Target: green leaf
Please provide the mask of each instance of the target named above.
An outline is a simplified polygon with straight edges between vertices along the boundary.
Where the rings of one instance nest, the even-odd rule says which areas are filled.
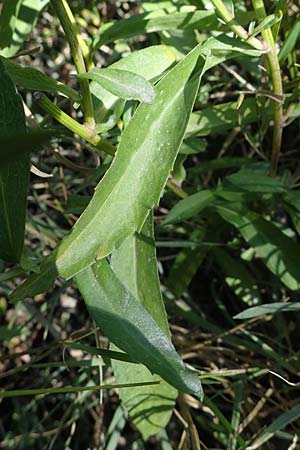
[[[262,316],[266,314],[275,314],[279,313],[286,312],[300,311],[300,302],[288,303],[277,302],[277,303],[264,304],[257,306],[249,308],[234,316],[233,319],[248,319]]]
[[[272,273],[276,276],[291,290],[298,290],[300,287],[300,247],[299,243],[290,238],[286,235],[276,226],[271,222],[267,220],[255,213],[243,210],[239,210],[229,206],[224,207],[219,205],[217,209],[223,218],[237,228],[243,237],[255,251],[257,257],[261,258]]]
[[[204,246],[200,247],[199,244],[204,238],[206,232],[205,228],[197,228],[192,232],[190,237],[192,241],[196,241],[199,245],[191,245],[190,247],[184,248],[178,253],[169,273],[168,280],[168,285],[173,293],[174,292],[177,298],[181,297],[193,278],[206,255],[209,248]]]
[[[49,0],[5,0],[3,8],[0,18],[0,41],[2,50],[0,50],[0,54],[5,57],[10,57],[16,54],[19,49],[23,46],[24,42],[32,30],[36,23],[38,17],[40,13],[49,2]]]
[[[124,20],[120,20],[114,23],[108,23],[101,27],[99,32],[95,39],[93,46],[94,51],[101,47],[103,45],[114,41],[114,40],[127,38],[142,34],[166,30],[187,29],[195,29],[208,30],[216,28],[218,24],[217,19],[213,11],[205,11],[171,12],[162,9],[158,11],[136,15]]]
[[[50,259],[44,263],[39,276],[32,276],[11,295],[14,300],[22,299],[24,295],[33,295],[44,290],[48,279],[48,288],[52,285],[57,274],[69,279],[95,261],[109,255],[114,249],[119,247],[127,237],[140,230],[150,210],[158,203],[181,144],[203,71],[212,66],[209,55],[214,47],[218,48],[219,58],[213,56],[214,64],[236,55],[240,52],[253,54],[253,50],[234,39],[218,36],[218,39],[210,38],[204,45],[200,44],[172,69],[165,76],[156,86],[157,94],[153,105],[141,104],[123,133],[114,161],[99,184],[90,203],[73,228],[71,232],[62,242]],[[47,275],[43,280],[42,273],[44,269]]]
[[[249,305],[252,305],[260,301],[260,294],[254,277],[240,258],[233,257],[226,251],[219,248],[213,248],[212,253],[215,260],[225,274],[225,280],[228,285],[240,299]]]
[[[219,105],[209,107],[192,113],[189,122],[186,133],[186,137],[195,136],[205,136],[222,133],[227,130],[232,129],[240,125],[245,126],[251,123],[256,122],[259,115],[258,107],[255,99],[251,98],[244,100],[240,108],[238,108],[238,102],[233,102],[223,103]],[[267,111],[271,118],[272,111],[270,107],[270,113]]]
[[[157,269],[155,245],[153,231],[153,215],[151,211],[140,233],[136,233],[125,240],[121,247],[112,253],[112,267],[117,277],[129,291],[134,298],[139,300],[161,329],[170,339],[170,334],[165,310],[160,291],[160,286]],[[157,433],[168,424],[174,407],[177,391],[168,384],[161,380],[159,376],[151,374],[145,366],[140,365],[133,370],[131,365],[123,362],[113,361],[112,365],[117,383],[121,382],[132,383],[145,380],[160,380],[160,385],[120,391],[120,397],[132,420],[146,441],[152,435]]]
[[[75,90],[68,86],[62,83],[51,78],[42,72],[37,69],[29,67],[23,67],[17,63],[11,60],[6,58],[1,58],[5,66],[7,71],[13,80],[15,84],[30,90],[39,91],[49,92],[57,94],[61,94],[77,102],[80,102],[80,96]]]
[[[163,225],[174,224],[198,215],[201,211],[214,202],[215,198],[213,193],[209,190],[203,190],[195,194],[189,196],[180,201],[171,209],[164,220]]]
[[[121,59],[109,66],[109,69],[116,69],[129,71],[141,76],[149,80],[155,78],[165,71],[168,67],[176,61],[176,54],[172,48],[162,45],[157,45],[136,51]],[[109,122],[108,126],[106,124],[106,129],[109,127],[112,128],[122,113],[124,108],[124,101],[113,95],[96,82],[90,82],[90,89],[93,97],[94,107],[94,114],[96,123]],[[114,120],[109,120],[111,118]]]
[[[186,368],[169,339],[140,302],[134,298],[119,280],[106,261],[102,260],[87,268],[76,276],[76,281],[85,301],[90,314],[105,335],[118,347],[134,359],[145,365],[152,373],[157,374],[178,390],[196,395],[201,398],[203,394],[198,375],[193,371]]]
[[[15,155],[14,159],[1,163],[0,170],[0,257],[11,262],[18,262],[22,256],[24,237],[27,196],[30,168],[30,161],[28,153]],[[0,135],[6,138],[12,136],[20,131],[26,133],[25,117],[21,98],[17,92],[13,83],[6,71],[2,61],[0,61],[0,83],[1,87],[0,102]],[[8,154],[10,147],[0,148]]]
[[[15,159],[21,157],[28,157],[29,153],[40,151],[42,150],[44,145],[49,142],[52,137],[57,137],[62,134],[60,130],[52,129],[40,129],[38,128],[26,131],[26,127],[22,132],[22,128],[20,127],[21,131],[18,130],[13,134],[4,135],[0,136],[0,164],[6,164],[10,163],[12,164]],[[9,152],[6,150],[9,149]]]
[[[282,46],[278,55],[279,62],[282,63],[294,49],[298,40],[300,33],[300,19],[298,16],[298,18],[294,23],[289,33]]]
[[[277,419],[266,428],[262,432],[249,447],[252,450],[259,449],[263,448],[263,444],[271,439],[274,435],[274,434],[283,429],[289,424],[300,417],[300,405],[295,405],[294,407],[280,415]]]
[[[199,81],[200,67],[197,77],[190,78],[196,66],[202,46],[198,46],[157,84],[157,93],[154,103],[150,105],[141,104],[123,134],[114,162],[97,188],[91,201],[69,236],[64,239],[59,249],[56,261],[58,271],[64,278],[70,278],[95,260],[95,256],[99,259],[111,253],[114,248],[118,248],[125,239],[136,231],[140,230],[149,212],[158,202],[174,162],[184,134],[185,129],[198,87]],[[200,63],[203,68],[204,61],[202,58]]]
[[[155,91],[151,83],[141,76],[129,71],[117,69],[95,69],[92,71],[87,73],[76,75],[80,79],[89,79],[98,83],[111,93],[118,97],[129,100],[131,99],[138,100],[145,103],[153,103],[155,96]]]
[[[275,193],[282,193],[286,191],[285,187],[279,178],[272,177],[264,174],[255,172],[255,171],[248,168],[245,168],[240,170],[240,171],[225,178],[225,182],[228,182],[233,185],[242,190],[252,192]]]

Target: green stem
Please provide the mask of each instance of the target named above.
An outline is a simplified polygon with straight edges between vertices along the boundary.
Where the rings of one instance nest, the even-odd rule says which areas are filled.
[[[261,32],[263,39],[270,48],[270,50],[266,55],[268,63],[268,67],[272,82],[274,94],[282,97],[283,93],[282,80],[280,66],[275,44],[271,28],[267,28]],[[280,155],[282,141],[283,123],[284,121],[282,103],[276,101],[274,107],[274,125],[273,134],[272,151],[270,175],[275,176],[277,172],[277,168]],[[266,16],[265,6],[263,0],[252,0],[253,7],[255,11],[258,21],[262,21]]]
[[[81,45],[80,44],[81,40],[78,39],[78,32],[74,17],[66,1],[64,0],[51,0],[51,4],[59,19],[69,44],[71,53],[76,70],[78,74],[86,72],[86,67]],[[82,107],[84,112],[86,125],[91,129],[93,129],[95,125],[93,113],[93,105],[88,80],[80,80],[79,82],[82,99]]]
[[[58,394],[73,393],[89,391],[106,390],[110,389],[123,388],[130,388],[134,387],[154,385],[159,384],[159,381],[151,381],[147,382],[131,383],[122,384],[118,384],[91,386],[69,386],[58,388],[49,388],[31,389],[5,390],[0,390],[0,398],[7,398],[27,396],[41,395]]]
[[[243,40],[247,41],[247,43],[256,49],[264,52],[267,50],[261,41],[255,37],[249,37],[248,32],[240,25],[236,21],[234,15],[225,5],[222,0],[211,0],[216,9],[219,14],[233,32]]]
[[[41,108],[48,113],[52,117],[64,126],[74,133],[78,135],[94,146],[98,149],[103,151],[111,155],[115,155],[115,147],[105,140],[98,135],[92,135],[85,126],[80,124],[63,111],[57,106],[52,102],[49,99],[46,95],[42,94],[38,94],[37,101]]]

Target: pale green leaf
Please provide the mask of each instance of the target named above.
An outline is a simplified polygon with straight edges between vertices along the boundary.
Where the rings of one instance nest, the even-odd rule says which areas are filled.
[[[267,314],[275,314],[285,312],[295,312],[293,311],[300,312],[300,302],[287,303],[277,302],[275,303],[264,304],[249,308],[234,316],[234,319],[248,319],[261,316]]]
[[[76,75],[80,79],[89,79],[94,81],[116,96],[128,100],[132,99],[147,103],[153,103],[155,96],[155,91],[151,83],[141,76],[127,70],[115,69],[108,68],[110,69],[95,69],[87,73]]]
[[[176,59],[176,53],[172,48],[162,45],[155,45],[134,52],[121,59],[109,66],[110,69],[117,69],[129,71],[141,76],[149,80],[157,77],[173,64]],[[108,122],[106,129],[112,128],[122,113],[124,108],[124,101],[119,99],[97,83],[92,81],[90,84],[90,88],[93,98],[95,119],[97,123]]]

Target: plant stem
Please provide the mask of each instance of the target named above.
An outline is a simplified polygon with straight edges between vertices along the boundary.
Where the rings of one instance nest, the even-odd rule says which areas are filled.
[[[261,41],[255,37],[249,37],[248,32],[240,25],[236,21],[234,15],[225,5],[222,0],[211,0],[217,11],[222,18],[234,33],[238,36],[243,40],[247,41],[247,43],[256,49],[264,52],[267,50]]]
[[[51,0],[51,4],[59,19],[69,44],[71,53],[76,70],[78,74],[86,72],[86,67],[82,49],[82,40],[78,38],[78,31],[74,17],[66,1],[64,0]],[[91,95],[89,87],[89,80],[80,80],[79,82],[82,99],[82,107],[84,112],[86,125],[91,129],[93,129],[95,125],[93,113],[93,107]]]
[[[38,94],[36,98],[38,103],[44,111],[45,111],[60,123],[74,133],[78,135],[94,146],[98,149],[103,151],[111,155],[115,155],[115,147],[107,141],[103,139],[98,135],[91,135],[87,128],[79,123],[64,112],[57,106],[52,102],[49,99],[46,95],[42,94]]]
[[[263,39],[270,48],[270,50],[266,55],[268,63],[268,67],[272,82],[274,94],[282,97],[283,93],[281,72],[275,44],[271,28],[267,28],[261,32]],[[272,152],[270,174],[271,176],[275,176],[277,172],[277,168],[280,155],[282,141],[283,123],[283,112],[282,103],[276,101],[274,107],[274,124],[273,135]],[[258,21],[262,21],[266,16],[265,6],[263,0],[252,0],[253,7],[255,11]]]

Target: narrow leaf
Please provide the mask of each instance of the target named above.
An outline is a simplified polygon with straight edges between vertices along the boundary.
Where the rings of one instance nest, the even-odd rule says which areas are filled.
[[[275,275],[291,290],[298,290],[300,286],[300,248],[299,244],[285,234],[276,226],[257,214],[253,212],[240,211],[228,206],[224,207],[218,206],[218,211],[225,220],[229,222],[237,228],[243,237],[255,251],[257,257],[261,258],[269,269]]]
[[[29,153],[15,155],[13,159],[1,163],[0,170],[0,258],[13,262],[18,262],[22,256],[24,236],[27,196],[27,192],[29,180],[30,166]],[[0,104],[0,135],[5,138],[21,131],[26,132],[25,117],[21,99],[1,60],[0,61],[0,83],[1,87]],[[2,153],[9,154],[10,147],[1,147]]]
[[[66,97],[70,98],[75,101],[80,101],[80,96],[77,91],[66,85],[62,83],[51,78],[42,72],[35,68],[29,67],[23,67],[17,63],[11,60],[6,58],[1,58],[5,66],[7,71],[15,83],[20,86],[30,90],[48,92],[65,95]]]
[[[151,83],[141,76],[129,71],[117,69],[95,69],[92,71],[87,73],[76,75],[80,79],[89,79],[98,83],[111,93],[118,97],[128,100],[132,99],[147,103],[153,103],[155,96],[155,91]]]
[[[160,291],[160,286],[157,269],[153,227],[153,215],[151,211],[141,231],[127,238],[119,249],[113,252],[112,259],[112,268],[119,279],[130,292],[135,299],[139,300],[166,335],[170,337],[169,329],[165,310]],[[121,382],[132,383],[145,380],[157,380],[161,382],[156,386],[137,388],[130,390],[120,390],[120,397],[132,420],[139,430],[145,440],[157,433],[167,425],[171,417],[177,395],[177,391],[158,376],[152,375],[146,367],[141,365],[134,367],[123,362],[113,361],[112,365],[117,383]]]
[[[283,312],[287,312],[300,311],[300,302],[286,303],[282,303],[278,302],[276,303],[264,304],[250,308],[249,308],[234,316],[234,319],[248,319],[261,316],[267,314],[275,314]]]
[[[188,219],[198,214],[213,202],[215,198],[213,194],[210,190],[203,190],[195,194],[189,196],[182,200],[173,207],[169,212],[164,220],[164,225],[177,223],[184,220]]]
[[[178,390],[196,395],[201,398],[203,394],[198,375],[194,372],[186,368],[169,339],[140,302],[131,295],[111,269],[106,261],[102,260],[87,268],[76,276],[76,281],[92,317],[103,332],[118,347],[134,359],[145,365],[152,373],[159,375]]]

